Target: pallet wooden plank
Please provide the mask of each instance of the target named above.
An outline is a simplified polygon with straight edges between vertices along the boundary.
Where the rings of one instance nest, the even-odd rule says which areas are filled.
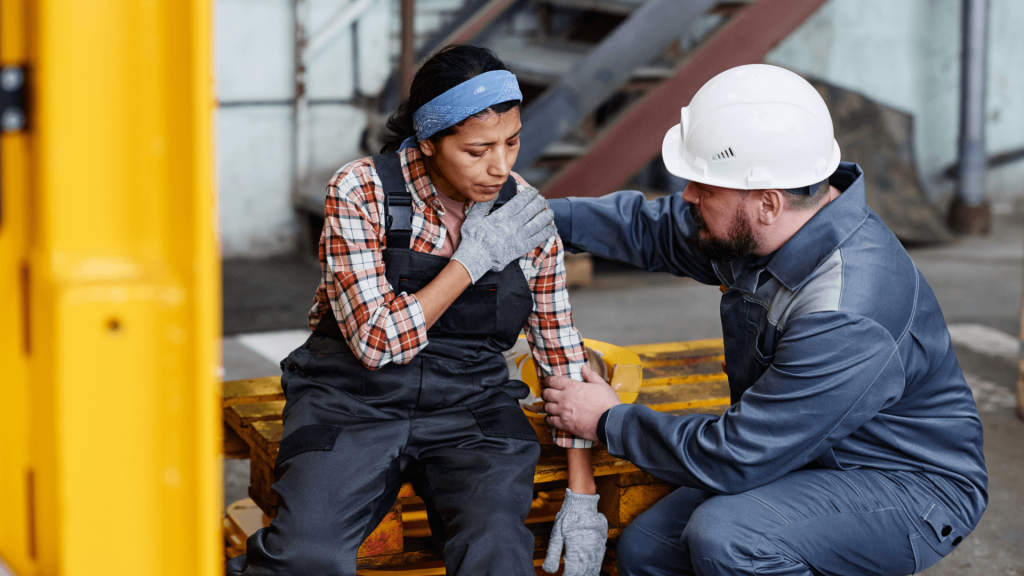
[[[710,350],[702,351],[707,353],[699,355],[691,355],[684,353],[659,355],[655,357],[642,359],[644,367],[652,368],[664,366],[690,365],[699,364],[713,364],[719,368],[724,361],[724,355],[720,349]]]
[[[279,503],[277,493],[272,490],[272,486],[275,481],[274,474],[274,466],[253,458],[251,462],[250,471],[250,484],[248,488],[248,493],[250,497],[268,517],[276,517],[277,508]]]
[[[394,504],[387,514],[359,548],[357,557],[369,557],[400,553],[403,551],[403,533],[402,506],[400,498]]]
[[[402,515],[403,535],[408,538],[424,538],[430,535],[426,505],[419,499],[414,500],[404,499],[402,503]],[[543,493],[545,497],[535,498],[531,505],[531,509],[524,523],[528,525],[554,522],[556,516],[561,507],[564,500],[564,490]]]
[[[606,517],[611,528],[623,528],[627,526],[638,516],[673,491],[674,487],[666,483],[644,484],[628,486],[619,486],[615,477],[598,478],[599,509]]]
[[[534,483],[541,483],[568,479],[568,466],[564,450],[553,446],[542,446],[542,453],[535,472]],[[591,458],[594,476],[604,476],[639,470],[633,464],[610,455],[603,446],[596,446],[592,449]]]
[[[657,367],[643,367],[643,380],[641,389],[657,386],[664,386],[697,382],[718,382],[727,381],[728,379],[719,362],[688,365],[673,365]]]
[[[256,421],[281,420],[283,411],[285,404],[285,400],[272,400],[272,401],[252,403],[245,403],[229,406],[225,411],[225,417],[232,415],[238,419],[240,425],[247,426]]]
[[[410,498],[415,497],[415,493],[411,483],[407,483],[403,483],[398,494],[398,498]]]
[[[273,400],[283,400],[284,396],[280,381],[280,376],[257,378],[224,382],[222,395],[224,407],[242,403],[263,402]]]
[[[655,357],[662,354],[672,354],[704,350],[707,349],[718,350],[720,354],[724,347],[724,339],[703,339],[701,340],[683,341],[659,343],[625,346],[625,348],[638,354],[642,360],[649,357]]]
[[[722,372],[722,344],[721,339],[627,347],[642,356],[644,381],[636,403],[648,405],[657,410],[671,413],[720,412],[728,408],[729,392],[726,375]],[[283,429],[280,413],[285,404],[278,377],[230,382],[225,384],[225,420],[249,447],[253,470],[250,492],[256,502],[269,514],[276,514],[277,496],[272,490],[274,466]],[[640,471],[630,463],[613,457],[602,447],[596,447],[592,454],[594,473],[609,491],[614,485],[615,496],[607,499],[614,507],[615,522],[622,522],[633,517],[666,493],[667,486]],[[535,484],[567,480],[567,464],[564,451],[553,447],[544,447],[535,475]],[[428,552],[416,551],[403,552],[375,555],[372,560],[360,558],[360,566],[381,567],[402,565],[410,562],[437,559]],[[539,526],[551,521],[550,515],[533,511],[530,525]],[[400,495],[408,500],[415,497],[410,485],[404,485]],[[609,537],[616,537],[622,528],[611,527]],[[409,526],[426,528],[422,518]],[[385,539],[384,549],[395,544]]]
[[[626,473],[614,477],[615,484],[619,487],[662,483],[663,481],[651,475],[641,471]]]
[[[406,552],[376,556],[370,556],[362,557],[357,559],[357,568],[363,569],[368,568],[385,568],[395,566],[400,566],[431,561],[440,560],[440,556],[431,550],[420,550],[418,551]]]
[[[255,421],[249,426],[255,434],[251,436],[255,442],[255,446],[266,453],[271,458],[271,462],[275,461],[276,459],[283,432],[283,421],[277,420],[270,420],[268,421]]]
[[[709,406],[728,405],[730,401],[730,393],[727,381],[717,380],[706,382],[693,382],[670,385],[654,386],[642,388],[635,403],[648,406],[657,411],[664,412]]]
[[[225,458],[236,459],[242,459],[249,458],[250,450],[248,443],[230,426],[225,422],[223,426],[224,441],[223,444],[223,454]]]

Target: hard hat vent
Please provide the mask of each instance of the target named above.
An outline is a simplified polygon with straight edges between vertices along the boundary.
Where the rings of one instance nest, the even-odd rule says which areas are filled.
[[[712,161],[722,161],[730,159],[734,157],[735,155],[730,146],[729,147],[712,156]]]

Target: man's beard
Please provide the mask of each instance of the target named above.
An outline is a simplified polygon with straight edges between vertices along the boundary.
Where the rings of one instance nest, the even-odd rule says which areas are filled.
[[[698,231],[706,233],[706,237],[702,235],[697,236],[697,249],[705,256],[712,261],[727,262],[746,256],[754,254],[760,245],[754,235],[748,219],[744,217],[742,211],[738,208],[735,214],[735,220],[728,233],[728,239],[722,240],[713,238],[697,206],[691,205],[691,215],[698,227]]]

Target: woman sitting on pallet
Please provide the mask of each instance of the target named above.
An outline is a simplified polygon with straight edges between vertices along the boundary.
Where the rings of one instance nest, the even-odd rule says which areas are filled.
[[[343,167],[328,184],[320,257],[323,277],[309,318],[314,334],[283,361],[284,431],[276,464],[274,489],[282,501],[276,519],[249,539],[246,554],[229,561],[227,574],[354,575],[358,548],[392,506],[403,480],[408,479],[427,505],[430,530],[438,542],[449,575],[534,575],[534,537],[524,524],[533,496],[533,476],[540,451],[537,436],[516,402],[530,392],[524,383],[510,379],[503,352],[511,348],[523,329],[542,377],[561,373],[579,380],[586,361],[583,343],[572,323],[566,288],[562,248],[544,199],[511,171],[519,149],[521,95],[515,76],[487,49],[464,45],[446,47],[429,59],[415,75],[409,97],[386,124],[390,133],[381,155],[357,160]],[[568,448],[569,488],[557,518],[544,569],[556,572],[564,538],[567,575],[597,576],[605,549],[607,523],[598,510],[589,452],[590,442],[553,431],[557,445]]]

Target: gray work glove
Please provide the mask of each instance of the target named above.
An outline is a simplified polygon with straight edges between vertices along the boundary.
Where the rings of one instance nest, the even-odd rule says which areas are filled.
[[[535,188],[530,187],[518,194],[503,206],[492,213],[488,214],[495,201],[477,203],[470,209],[462,226],[460,244],[452,258],[462,263],[469,273],[474,283],[489,270],[501,271],[509,264],[545,242],[556,234],[553,211],[548,209],[544,199]]]
[[[605,516],[597,511],[598,495],[587,495],[574,493],[567,488],[565,500],[556,517],[543,567],[546,572],[551,573],[557,572],[564,541],[565,555],[565,570],[562,576],[598,576],[606,549],[608,526]]]

